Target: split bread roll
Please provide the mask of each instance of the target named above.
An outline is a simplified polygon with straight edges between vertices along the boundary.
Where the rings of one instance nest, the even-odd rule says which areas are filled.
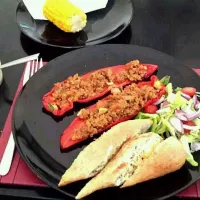
[[[171,137],[163,141],[161,137],[154,133],[149,133],[141,135],[138,139],[131,139],[125,143],[117,154],[98,175],[89,181],[76,197],[76,199],[80,199],[98,190],[105,188],[119,186],[126,187],[134,185],[141,182],[156,178],[175,171],[179,169],[184,165],[186,158],[186,153],[182,145],[175,137]]]
[[[99,174],[86,184],[86,185],[79,193],[76,198],[79,199],[84,197],[92,193],[97,190],[99,190],[105,188],[119,186],[123,184],[134,172],[137,166],[141,163],[144,158],[149,156],[153,150],[163,139],[157,134],[151,133],[146,133],[148,134],[143,134],[137,139],[133,138],[128,141],[124,144],[120,150],[116,155]]]
[[[139,119],[135,120],[131,120],[123,122],[113,127],[109,130],[101,135],[98,139],[92,142],[82,151],[80,153],[69,168],[66,171],[62,177],[58,186],[61,187],[74,182],[92,177],[99,173],[106,165],[109,161],[119,150],[124,143],[129,139],[138,137],[138,135],[144,133],[149,129],[152,124],[152,120],[148,119]]]
[[[157,146],[152,154],[149,158],[144,160],[142,164],[137,168],[132,176],[123,184],[122,188],[127,187],[146,181],[160,177],[178,170],[184,165],[187,156],[183,146],[175,137],[169,137],[169,138],[165,140]]]

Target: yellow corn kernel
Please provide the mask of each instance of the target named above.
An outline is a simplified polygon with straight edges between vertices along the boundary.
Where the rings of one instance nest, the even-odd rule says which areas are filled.
[[[87,17],[85,13],[81,10],[75,6],[70,2],[67,0],[46,0],[46,1],[43,8],[43,13],[46,18],[60,29],[64,31],[65,32],[78,32],[82,30],[86,25],[87,21]]]

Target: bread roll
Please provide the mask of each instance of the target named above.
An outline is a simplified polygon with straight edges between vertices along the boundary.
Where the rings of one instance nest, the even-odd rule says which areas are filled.
[[[137,139],[130,139],[124,144],[120,150],[100,173],[85,185],[85,186],[79,193],[76,198],[79,199],[84,197],[92,193],[97,190],[99,190],[105,188],[119,186],[123,184],[134,172],[137,168],[142,162],[142,160],[149,156],[157,145],[163,140],[158,134],[152,133],[146,133],[148,134],[144,134],[140,135]]]
[[[158,145],[155,149],[151,156],[143,161],[140,166],[136,169],[133,175],[123,184],[122,188],[127,187],[146,181],[160,177],[178,170],[183,166],[186,160],[186,153],[182,145],[176,138],[171,136]]]
[[[137,119],[135,120],[131,120],[123,122],[113,127],[109,130],[101,135],[98,139],[89,144],[83,151],[82,150],[76,159],[75,159],[70,168],[66,170],[59,183],[59,187],[69,184],[73,182],[85,179],[92,177],[99,173],[106,165],[109,161],[119,150],[122,145],[130,138],[134,138],[138,136],[138,134],[145,133],[149,129],[153,122],[149,119]]]

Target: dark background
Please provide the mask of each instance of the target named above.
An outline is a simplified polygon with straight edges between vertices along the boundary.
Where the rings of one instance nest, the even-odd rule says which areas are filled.
[[[130,26],[117,38],[106,43],[119,43],[134,44],[149,47],[171,55],[183,61],[187,65],[192,68],[200,68],[200,0],[132,0],[134,7],[134,15]],[[19,58],[39,52],[44,61],[49,61],[58,56],[68,52],[64,49],[54,48],[41,45],[34,42],[22,34],[18,28],[15,19],[16,8],[20,0],[0,0],[0,59],[2,64]],[[0,130],[2,130],[16,90],[25,65],[20,65],[9,68],[3,70],[4,77],[4,81],[0,88]],[[0,187],[0,195],[13,193],[16,196],[21,196],[37,197],[40,199],[45,196],[54,199],[59,196],[54,191],[33,189],[29,190],[23,188],[13,189]],[[8,199],[8,197],[1,197],[4,199]]]

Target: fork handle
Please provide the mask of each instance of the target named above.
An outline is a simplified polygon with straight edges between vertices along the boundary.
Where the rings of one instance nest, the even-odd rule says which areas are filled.
[[[22,58],[14,61],[12,61],[8,63],[1,65],[0,66],[1,69],[9,67],[15,65],[23,63],[30,61],[35,60],[39,57],[39,53],[36,54]]]
[[[9,172],[11,165],[14,152],[15,145],[13,137],[13,135],[11,132],[8,143],[6,146],[6,148],[3,155],[0,165],[0,175],[3,176],[4,176]]]

